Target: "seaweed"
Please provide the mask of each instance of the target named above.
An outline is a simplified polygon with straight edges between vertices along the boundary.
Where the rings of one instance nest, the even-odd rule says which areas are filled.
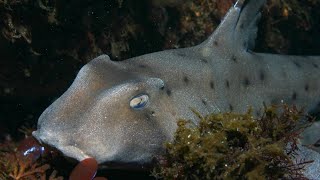
[[[43,156],[42,148],[33,138],[29,136],[32,129],[27,127],[28,126],[24,126],[19,130],[25,134],[25,138],[19,142],[14,142],[11,138],[7,138],[4,142],[0,142],[0,179],[3,180],[47,180],[60,180],[64,179],[60,176],[57,176],[57,171],[52,169],[47,160]]]
[[[40,160],[35,161],[31,158],[26,157],[21,154],[21,152],[17,151],[14,149],[12,149],[12,145],[8,149],[8,145],[7,144],[6,148],[1,148],[0,151],[0,179],[5,180],[39,180],[37,179],[46,180],[44,179],[53,180],[60,180],[64,179],[60,176],[57,176],[57,172],[56,170],[50,171],[50,166],[48,163],[44,163]],[[50,172],[52,173],[48,176],[49,171]]]
[[[46,174],[45,172],[51,167],[47,164],[42,165],[38,163],[32,163],[30,159],[25,159],[20,157],[15,153],[4,153],[0,156],[2,160],[1,167],[2,170],[3,168],[1,175],[3,176],[2,179],[13,179],[17,180],[28,179],[35,179],[33,180],[40,179],[46,179]]]
[[[159,179],[263,179],[305,179],[302,173],[303,167],[313,161],[308,161],[294,162],[293,159],[298,149],[297,144],[299,135],[306,125],[300,126],[298,122],[301,118],[305,118],[311,122],[312,118],[304,115],[302,110],[296,108],[283,105],[279,113],[279,107],[274,106],[266,108],[262,117],[258,118],[254,118],[250,109],[246,114],[228,113],[212,114],[204,117],[200,117],[199,125],[192,124],[190,121],[182,120],[178,120],[178,127],[173,142],[166,143],[166,154],[158,158],[158,163],[152,174]]]

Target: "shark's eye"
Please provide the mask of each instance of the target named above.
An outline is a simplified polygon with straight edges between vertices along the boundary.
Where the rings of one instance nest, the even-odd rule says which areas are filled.
[[[130,103],[130,107],[134,109],[138,109],[137,110],[141,109],[145,107],[149,100],[149,99],[148,95],[143,94],[141,95],[135,96],[135,97],[131,99]]]

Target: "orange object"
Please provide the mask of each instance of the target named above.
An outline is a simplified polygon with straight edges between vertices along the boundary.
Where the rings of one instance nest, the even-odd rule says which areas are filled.
[[[69,180],[91,180],[94,178],[94,180],[107,180],[106,178],[100,177],[93,178],[95,177],[98,168],[98,164],[96,160],[93,158],[87,158],[80,162],[73,170],[70,175]]]

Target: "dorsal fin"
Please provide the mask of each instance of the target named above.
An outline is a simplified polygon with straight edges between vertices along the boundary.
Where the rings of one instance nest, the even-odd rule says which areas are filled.
[[[212,47],[216,45],[220,45],[226,48],[236,50],[245,50],[252,49],[254,46],[255,39],[257,35],[257,23],[261,16],[260,9],[266,1],[264,0],[238,0],[234,6],[230,8],[230,9],[218,27],[213,33],[203,44],[206,46]]]

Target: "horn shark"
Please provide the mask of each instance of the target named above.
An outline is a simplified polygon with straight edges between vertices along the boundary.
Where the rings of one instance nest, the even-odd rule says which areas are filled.
[[[89,157],[94,157],[100,163],[136,163],[141,164],[150,162],[153,156],[163,153],[164,149],[163,142],[172,140],[177,127],[176,123],[178,119],[189,119],[197,124],[198,118],[191,110],[192,108],[203,114],[226,112],[232,111],[241,113],[245,112],[251,106],[256,116],[260,115],[265,105],[284,103],[305,107],[309,112],[317,112],[320,108],[320,57],[312,56],[307,57],[257,53],[251,51],[257,34],[257,23],[261,16],[260,9],[266,0],[239,0],[230,9],[220,25],[207,40],[197,46],[180,49],[167,50],[144,55],[119,62],[111,61],[108,55],[101,55],[82,67],[70,88],[59,98],[43,112],[39,119],[37,129],[33,134],[39,141],[55,147],[61,151],[67,156],[80,160]],[[312,127],[315,131],[308,131],[311,138],[315,141],[320,138],[319,124],[315,123]],[[319,160],[319,154],[304,147],[302,157],[306,154]],[[314,165],[309,174],[319,173]]]

